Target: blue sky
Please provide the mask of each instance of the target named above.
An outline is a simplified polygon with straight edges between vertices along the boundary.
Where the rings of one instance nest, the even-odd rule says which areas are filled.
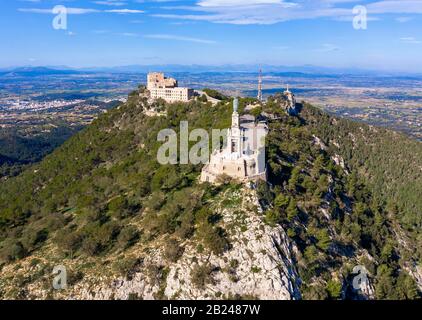
[[[177,1],[163,0],[5,0],[0,2],[0,30],[1,52],[0,67],[27,65],[65,65],[74,67],[115,66],[138,64],[197,64],[210,65],[233,64],[312,65],[332,67],[350,67],[391,71],[408,71],[422,72],[422,0],[375,1],[371,0],[182,0]],[[52,25],[53,17],[52,8],[57,5],[64,5],[68,11],[67,30],[55,30]],[[356,15],[352,9],[359,5],[364,7],[368,13],[367,30],[355,30],[352,21]]]

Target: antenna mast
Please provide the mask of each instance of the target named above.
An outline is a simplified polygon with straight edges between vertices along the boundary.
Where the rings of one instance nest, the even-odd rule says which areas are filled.
[[[262,88],[262,70],[261,68],[259,72],[258,89],[258,94],[257,98],[261,103],[263,99]]]

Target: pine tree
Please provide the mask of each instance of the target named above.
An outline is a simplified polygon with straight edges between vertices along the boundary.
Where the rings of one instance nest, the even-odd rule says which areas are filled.
[[[291,199],[288,206],[286,210],[288,220],[291,221],[295,218],[296,218],[299,212],[297,207],[296,200],[292,199]]]

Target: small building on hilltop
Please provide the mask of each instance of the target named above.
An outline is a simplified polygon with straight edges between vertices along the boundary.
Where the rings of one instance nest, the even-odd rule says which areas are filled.
[[[267,103],[274,104],[278,105],[280,109],[284,110],[288,115],[293,116],[297,116],[300,112],[301,108],[301,104],[297,103],[295,95],[290,91],[288,85],[287,88],[283,93],[279,92],[268,98]]]
[[[215,183],[220,175],[226,175],[243,182],[261,180],[265,181],[267,177],[265,155],[265,137],[268,131],[267,124],[263,122],[256,124],[254,116],[248,116],[240,117],[238,111],[238,99],[235,99],[233,103],[232,125],[227,134],[227,144],[220,150],[216,150],[212,153],[209,163],[203,167],[201,175],[201,181],[206,182]]]
[[[165,77],[164,73],[159,73],[156,72],[147,74],[147,90],[149,91],[151,99],[157,99],[161,98],[168,102],[176,102],[180,101],[182,102],[186,102],[193,98],[194,94],[194,90],[189,88],[178,87],[178,81],[173,78],[169,78]]]

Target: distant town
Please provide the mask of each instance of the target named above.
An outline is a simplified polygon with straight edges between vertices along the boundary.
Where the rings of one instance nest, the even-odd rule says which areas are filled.
[[[289,83],[298,101],[305,100],[320,107],[333,114],[401,131],[417,139],[422,141],[422,77],[413,77],[321,74],[297,72],[268,72],[262,71],[262,94],[264,99],[277,92],[283,92]],[[119,73],[91,72],[70,74],[32,75],[29,71],[24,74],[13,73],[0,75],[0,127],[6,128],[10,126],[34,126],[60,122],[71,126],[88,124],[100,113],[120,102],[125,101],[127,94],[142,84],[147,85],[147,73]],[[258,70],[254,72],[169,72],[161,76],[176,79],[178,83],[167,83],[168,88],[154,88],[154,95],[159,96],[167,92],[179,99],[177,95],[183,94],[183,100],[190,99],[193,95],[202,93],[202,88],[211,88],[232,96],[241,96],[258,97]]]

